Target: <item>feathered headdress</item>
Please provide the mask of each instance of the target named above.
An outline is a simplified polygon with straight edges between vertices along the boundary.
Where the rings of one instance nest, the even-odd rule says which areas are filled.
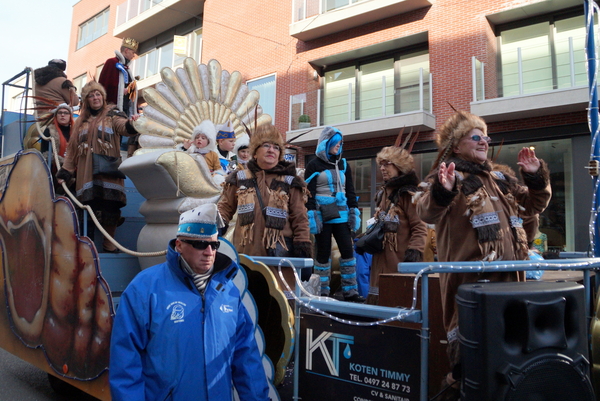
[[[408,135],[403,143],[401,144],[404,128],[400,132],[393,146],[384,147],[376,156],[376,160],[378,164],[385,161],[390,162],[400,171],[401,175],[407,174],[414,169],[414,160],[411,154],[410,154],[419,134],[419,131],[413,136],[411,131]],[[407,150],[406,146],[409,142],[410,139],[410,145]]]
[[[484,120],[477,116],[466,111],[455,109],[451,106],[456,111],[442,125],[438,131],[436,139],[436,143],[438,147],[438,157],[433,167],[435,168],[449,156],[462,137],[468,134],[471,130],[478,129],[482,131],[484,135],[487,135],[487,126]]]

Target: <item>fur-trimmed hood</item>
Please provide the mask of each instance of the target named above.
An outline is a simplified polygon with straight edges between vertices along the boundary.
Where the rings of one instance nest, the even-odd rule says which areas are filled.
[[[62,70],[54,66],[49,65],[44,67],[39,68],[34,71],[36,83],[41,86],[48,84],[52,80],[56,78],[61,77],[66,78],[67,76]]]
[[[217,134],[215,126],[211,120],[203,120],[199,125],[194,128],[191,138],[192,143],[198,135],[204,134],[208,140],[208,144],[205,148],[210,151],[215,151],[215,153],[217,149],[216,142],[216,136]],[[190,147],[189,152],[193,154],[196,150],[196,147],[193,143]]]

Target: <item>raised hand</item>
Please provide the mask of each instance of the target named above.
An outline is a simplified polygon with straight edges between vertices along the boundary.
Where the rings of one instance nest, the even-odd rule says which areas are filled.
[[[539,159],[536,157],[535,152],[532,148],[528,147],[523,147],[520,151],[518,155],[518,160],[517,164],[521,167],[522,171],[529,173],[533,173],[537,172],[541,165]]]
[[[453,162],[446,166],[445,162],[442,162],[439,167],[438,172],[438,179],[444,188],[451,192],[454,187],[456,178],[454,172],[455,168],[455,164]]]

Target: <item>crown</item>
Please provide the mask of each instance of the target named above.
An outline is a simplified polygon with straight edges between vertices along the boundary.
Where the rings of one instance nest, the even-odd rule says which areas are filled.
[[[128,48],[136,52],[137,52],[138,46],[139,45],[138,41],[132,38],[124,38],[122,42],[122,47]]]

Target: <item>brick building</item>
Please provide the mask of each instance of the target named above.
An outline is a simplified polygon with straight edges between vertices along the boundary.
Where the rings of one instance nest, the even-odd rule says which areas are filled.
[[[582,0],[459,1],[453,0],[292,0],[272,2],[261,1],[135,0],[81,0],[74,6],[68,72],[79,87],[88,75],[98,75],[103,61],[112,56],[124,36],[140,40],[139,56],[134,63],[134,75],[140,75],[140,89],[157,83],[162,66],[177,67],[187,54],[203,64],[217,58],[225,71],[240,71],[248,84],[261,93],[261,105],[288,139],[304,134],[292,142],[302,148],[297,158],[300,165],[313,153],[322,125],[335,125],[344,132],[344,150],[354,172],[364,222],[371,216],[373,195],[382,180],[374,159],[381,147],[392,144],[401,129],[421,132],[414,151],[418,175],[426,176],[437,153],[432,139],[434,131],[452,112],[451,106],[471,111],[487,120],[495,158],[517,170],[516,155],[522,146],[535,146],[538,155],[550,164],[554,194],[551,205],[541,218],[540,231],[547,235],[549,247],[554,250],[585,251],[588,244],[589,205],[592,198],[592,185],[585,167],[589,158],[590,137],[587,122],[587,81],[584,49],[585,25]],[[310,122],[310,128],[300,128],[299,115],[307,115]],[[175,39],[184,45],[184,52],[174,51]]]

